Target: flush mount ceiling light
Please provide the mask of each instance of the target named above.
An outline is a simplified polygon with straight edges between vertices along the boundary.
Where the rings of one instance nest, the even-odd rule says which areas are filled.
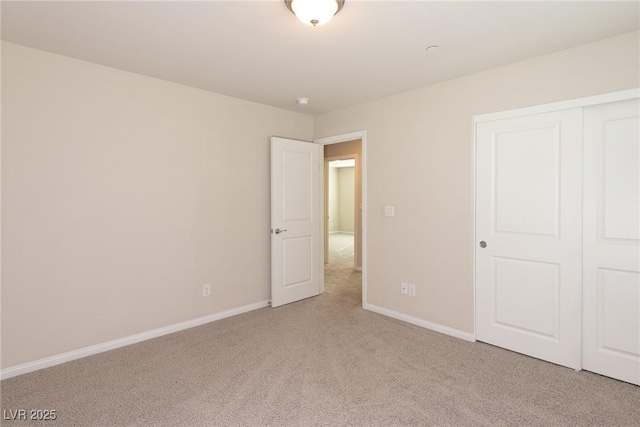
[[[303,23],[310,26],[317,26],[322,25],[328,22],[341,10],[344,5],[344,0],[284,0],[286,5],[296,16]]]

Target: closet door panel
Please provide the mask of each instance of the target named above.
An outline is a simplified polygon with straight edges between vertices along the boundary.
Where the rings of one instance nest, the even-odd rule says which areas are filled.
[[[477,124],[476,253],[476,338],[481,341],[573,368],[579,368],[581,351],[580,337],[581,283],[581,181],[582,109],[574,109],[486,122]]]
[[[636,99],[584,108],[584,152],[583,273],[583,369],[640,385],[640,131],[640,102]]]

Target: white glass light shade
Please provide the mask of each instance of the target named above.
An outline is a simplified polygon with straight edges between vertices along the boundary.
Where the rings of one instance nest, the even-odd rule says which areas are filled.
[[[300,21],[307,25],[314,26],[322,25],[331,20],[338,10],[339,6],[337,0],[291,0],[291,9]]]

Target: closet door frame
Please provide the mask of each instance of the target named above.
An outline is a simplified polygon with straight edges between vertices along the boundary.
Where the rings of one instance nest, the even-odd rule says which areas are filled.
[[[640,88],[632,89],[570,100],[540,105],[518,109],[474,116],[473,137],[473,172],[474,179],[473,186],[474,190],[473,235],[471,243],[474,249],[473,264],[474,314],[474,339],[476,336],[476,272],[476,252],[478,250],[476,231],[477,176],[477,124],[479,123],[536,114],[545,113],[576,108],[582,108],[595,105],[627,100],[636,98],[640,98]]]
[[[551,103],[492,113],[474,116],[474,130],[473,147],[475,153],[475,125],[478,123],[516,117],[576,108],[627,100],[640,97],[640,88],[609,93],[581,98]],[[475,157],[474,159],[474,169],[475,167]]]

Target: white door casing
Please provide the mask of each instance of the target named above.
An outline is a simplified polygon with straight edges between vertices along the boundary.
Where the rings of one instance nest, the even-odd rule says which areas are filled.
[[[583,289],[583,368],[615,378],[640,385],[640,169],[639,100],[635,99],[589,107],[584,109],[584,138]]]
[[[357,160],[360,165],[360,170],[356,173],[361,179],[361,203],[360,207],[361,211],[360,227],[361,235],[361,259],[362,281],[362,304],[363,308],[370,310],[376,307],[368,303],[368,290],[367,247],[368,236],[367,229],[368,219],[367,211],[368,200],[367,193],[367,130],[361,130],[353,132],[316,139],[314,143],[323,146],[357,140],[361,140],[361,153]],[[321,289],[324,290],[324,283],[321,283]]]
[[[576,369],[581,367],[581,219],[582,109],[574,109],[478,123],[476,133],[476,339],[485,342]],[[481,241],[487,242],[485,249],[478,246]]]
[[[322,286],[323,272],[321,249],[322,204],[320,198],[322,181],[323,147],[314,143],[271,137],[271,306],[275,307],[318,295]]]

